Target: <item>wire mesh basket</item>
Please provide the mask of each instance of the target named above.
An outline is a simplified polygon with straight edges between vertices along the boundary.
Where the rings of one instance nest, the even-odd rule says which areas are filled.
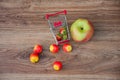
[[[70,38],[69,28],[68,27],[67,20],[66,16],[67,12],[66,10],[52,14],[46,14],[46,18],[48,21],[48,25],[49,23],[50,30],[54,38],[57,45],[62,44],[66,42],[69,42]]]

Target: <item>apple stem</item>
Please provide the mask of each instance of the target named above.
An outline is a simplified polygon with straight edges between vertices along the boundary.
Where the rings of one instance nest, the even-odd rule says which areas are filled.
[[[81,27],[81,30],[83,30],[83,27]]]

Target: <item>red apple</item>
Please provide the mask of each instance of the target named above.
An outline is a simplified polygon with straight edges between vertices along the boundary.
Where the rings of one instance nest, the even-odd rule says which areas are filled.
[[[66,44],[63,45],[63,51],[66,52],[71,52],[72,51],[72,47],[71,44],[66,43]]]
[[[67,34],[67,32],[65,28],[63,27],[59,29],[60,34],[65,35]]]
[[[30,54],[30,62],[33,63],[37,63],[39,61],[39,57],[38,53],[34,53]]]
[[[53,69],[57,71],[61,70],[62,68],[62,62],[59,61],[55,61],[53,64]]]
[[[91,39],[92,35],[93,37],[94,30],[93,26],[90,21],[86,20],[88,19],[83,19],[79,18],[81,19],[76,20],[71,26],[70,30],[72,39],[77,42],[86,42]]]
[[[62,40],[62,35],[61,34],[57,34],[56,37],[57,40],[60,41]]]
[[[55,44],[52,44],[52,46],[51,44],[49,48],[50,52],[55,53],[57,53],[59,50],[59,46]]]
[[[43,49],[41,45],[38,44],[34,46],[33,52],[37,53],[41,53]]]

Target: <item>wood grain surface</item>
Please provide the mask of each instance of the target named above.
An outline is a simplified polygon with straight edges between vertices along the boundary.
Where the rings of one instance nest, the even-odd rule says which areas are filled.
[[[0,0],[0,80],[55,80],[120,80],[120,0]],[[63,10],[65,9],[68,11],[67,17],[69,26],[69,28],[73,21],[79,18],[85,18],[89,20],[93,23],[95,31],[95,33],[93,37],[89,42],[85,43],[77,43],[72,40],[69,42],[71,43],[73,47],[73,51],[71,53],[67,54],[63,52],[62,47],[57,55],[52,55],[49,51],[49,45],[55,42],[54,41],[54,40],[51,33],[50,32],[48,24],[46,20],[45,19],[45,14],[48,13],[52,13]],[[39,62],[35,64],[31,64],[29,60],[29,55],[32,51],[33,47],[36,44],[42,44],[44,49]],[[61,60],[63,63],[63,69],[60,71],[54,71],[52,68],[52,63],[56,60]]]

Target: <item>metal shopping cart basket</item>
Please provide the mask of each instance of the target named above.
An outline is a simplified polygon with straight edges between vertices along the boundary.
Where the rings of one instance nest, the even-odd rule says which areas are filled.
[[[48,21],[48,25],[49,23],[50,30],[54,38],[57,45],[64,44],[62,43],[69,42],[70,38],[70,35],[68,26],[66,17],[67,11],[65,10],[63,11],[58,12],[51,14],[46,14],[46,18]]]

